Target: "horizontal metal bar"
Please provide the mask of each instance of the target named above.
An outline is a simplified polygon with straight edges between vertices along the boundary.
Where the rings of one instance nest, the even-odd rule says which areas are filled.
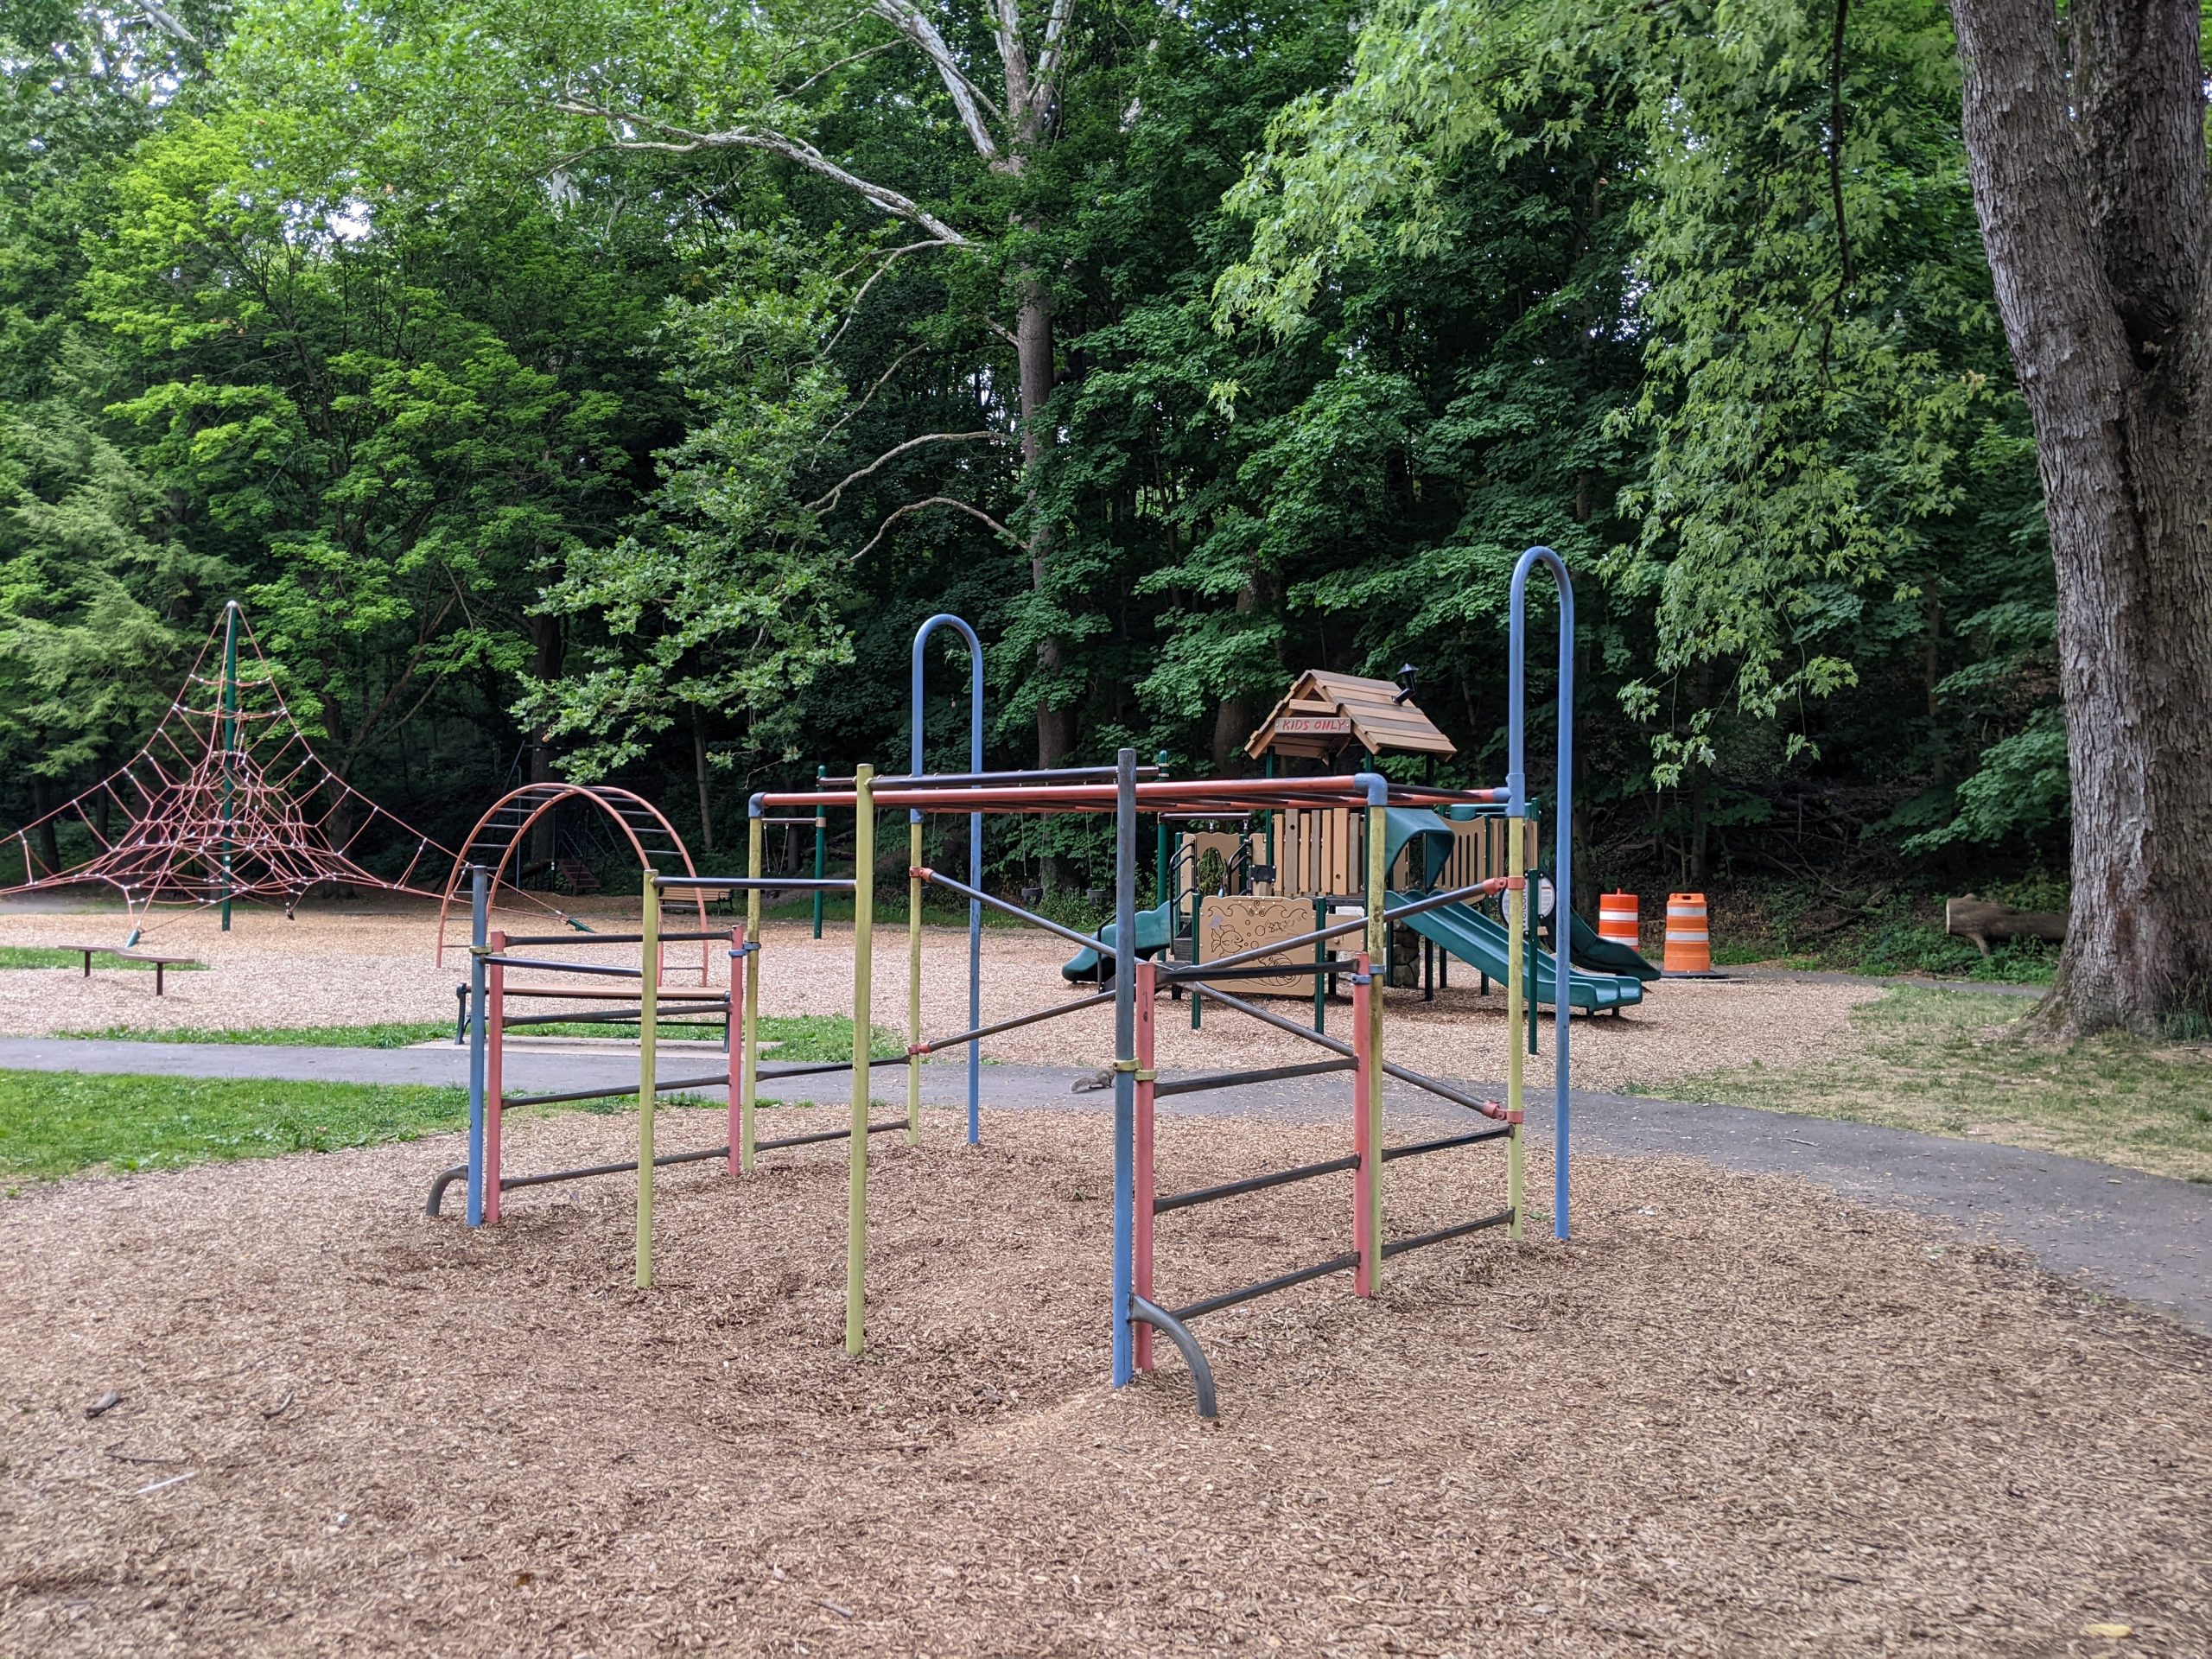
[[[639,1166],[636,1160],[625,1162],[590,1166],[541,1174],[502,1178],[499,1184],[501,1192],[583,1178],[635,1172]],[[726,1145],[709,1150],[658,1155],[652,1160],[655,1167],[728,1158],[729,1147]]]
[[[1360,1258],[1357,1252],[1351,1252],[1318,1264],[1212,1296],[1167,1311],[1171,1318],[1184,1324],[1200,1316],[1338,1272],[1357,1268]]]
[[[919,870],[920,880],[985,905],[1059,936],[1084,948],[1099,951],[1103,960],[1106,949],[1096,937],[1089,936],[961,882],[932,869],[925,867]]]
[[[1384,1243],[1382,1254],[1386,1259],[1406,1252],[1444,1242],[1479,1230],[1510,1224],[1514,1212],[1510,1209],[1494,1215],[1429,1233]]]
[[[955,773],[881,774],[872,779],[872,786],[909,785],[951,786],[1065,782],[1116,778],[1119,770],[1114,766],[1085,766]],[[1140,779],[1158,778],[1160,768],[1154,764],[1135,768]],[[818,779],[823,784],[851,785],[855,780],[851,775]]]
[[[1381,1068],[1386,1076],[1473,1110],[1488,1117],[1496,1103],[1468,1094],[1427,1075],[1385,1061]]]
[[[1198,981],[1189,985],[1192,996],[1204,996],[1293,1035],[1298,1036],[1340,1056],[1353,1057],[1356,1052],[1351,1045],[1315,1031]]]
[[[1384,1148],[1382,1156],[1384,1162],[1446,1149],[1484,1142],[1508,1136],[1511,1134],[1510,1125],[1493,1128]]]
[[[1071,1012],[1111,1001],[1117,993],[1109,990],[1010,1019],[911,1046],[909,1054],[927,1054],[1049,1020]]]
[[[763,817],[759,821],[767,825],[800,825],[817,827],[826,826],[826,817],[819,814],[810,816],[794,816]]]
[[[503,998],[510,1000],[526,998],[570,1001],[639,1002],[641,994],[635,989],[607,990],[582,988],[506,986],[500,991]],[[727,1003],[727,992],[687,992],[663,987],[658,1000],[663,1003],[681,1002],[690,1004]]]
[[[573,934],[508,936],[503,947],[590,944],[641,944],[645,937],[641,932]],[[664,932],[657,936],[664,944],[728,940],[728,929],[720,931]]]
[[[643,979],[642,969],[598,964],[509,957],[502,953],[491,953],[483,958],[486,964],[512,968],[573,973],[594,976]]]
[[[564,1024],[586,1025],[636,1025],[642,1020],[640,1013],[575,1010],[535,1015],[503,1016],[500,1023],[503,1029],[512,1030]],[[691,1024],[701,1029],[721,1029],[721,1021],[703,1022],[695,1020],[664,1019],[657,1022],[663,1025]],[[668,1010],[678,1014],[713,1011],[688,1007]]]
[[[1208,1075],[1154,1084],[1155,1098],[1355,1070],[1356,1059],[1339,1059]]]
[[[1153,1214],[1160,1214],[1357,1168],[1360,1160],[1355,1154],[1342,1157],[1157,1198],[1153,1203]]]
[[[1283,964],[1254,962],[1234,967],[1218,967],[1205,963],[1160,970],[1158,982],[1179,984],[1207,978],[1230,980],[1323,974],[1348,974],[1357,971],[1356,958],[1332,956],[1319,963],[1308,962]],[[1273,950],[1283,947],[1266,947]]]
[[[531,1096],[501,1096],[501,1109],[575,1103],[587,1100],[618,1098],[636,1096],[639,1091],[635,1085],[622,1088],[582,1090]],[[728,1089],[729,1079],[726,1073],[709,1077],[659,1081],[656,1083],[655,1094],[690,1089],[709,1088]]]
[[[849,1128],[756,1141],[754,1147],[755,1153],[849,1139],[851,1131]],[[868,1134],[872,1135],[906,1128],[904,1120],[889,1120],[868,1124]]]
[[[776,1071],[761,1070],[756,1074],[763,1080],[849,1072],[853,1064],[849,1060],[789,1065]],[[899,1056],[870,1059],[868,1063],[869,1069],[906,1065],[911,1056]]]
[[[738,891],[777,890],[838,892],[854,892],[856,881],[852,878],[705,876],[687,875],[683,876],[656,876],[654,885],[663,889],[728,889]]]

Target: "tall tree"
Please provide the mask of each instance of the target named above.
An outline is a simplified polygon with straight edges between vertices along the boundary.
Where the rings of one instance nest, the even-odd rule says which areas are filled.
[[[2073,790],[2073,896],[2069,932],[2053,992],[2037,1017],[2054,1036],[2118,1027],[2149,1031],[2176,1013],[2212,1014],[2212,167],[2208,168],[2201,9],[2195,0],[2078,0],[2061,15],[2052,0],[1951,0],[1965,75],[1964,128],[1977,205],[2001,312],[2035,427],[2058,588],[2057,636]]]

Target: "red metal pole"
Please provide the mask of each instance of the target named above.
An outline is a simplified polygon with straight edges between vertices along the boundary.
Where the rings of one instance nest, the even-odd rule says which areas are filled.
[[[501,1105],[503,1092],[504,999],[504,967],[495,962],[488,966],[486,979],[486,1049],[485,1092],[485,1177],[482,1219],[486,1225],[496,1224],[499,1218]],[[505,952],[507,937],[503,931],[488,933],[486,941],[494,955]]]
[[[727,1051],[728,1171],[734,1178],[741,1173],[742,1146],[741,1062],[745,1035],[743,1001],[745,964],[746,928],[741,923],[731,929],[729,958],[728,1011],[726,1023]]]
[[[1376,1275],[1372,1251],[1371,1185],[1369,1177],[1370,1162],[1377,1150],[1370,1145],[1369,1106],[1374,1064],[1370,1016],[1373,987],[1369,957],[1363,953],[1357,957],[1353,984],[1353,1021],[1355,1059],[1355,1152],[1359,1162],[1355,1176],[1354,1229],[1358,1261],[1355,1278],[1355,1294],[1364,1298],[1373,1296]]]
[[[1133,1241],[1134,1268],[1133,1283],[1135,1293],[1150,1301],[1154,1290],[1155,1026],[1156,965],[1149,958],[1137,963],[1134,981],[1135,1006],[1135,1190]],[[1153,1326],[1139,1321],[1133,1326],[1135,1365],[1142,1373],[1153,1369]]]

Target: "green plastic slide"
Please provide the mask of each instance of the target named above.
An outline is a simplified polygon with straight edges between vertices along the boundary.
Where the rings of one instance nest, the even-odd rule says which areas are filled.
[[[1510,961],[1505,927],[1466,905],[1452,905],[1404,918],[1404,924],[1459,959],[1502,983],[1509,977]],[[1637,1004],[1643,999],[1643,983],[1632,976],[1584,973],[1570,969],[1567,993],[1570,1006],[1596,1011]],[[1551,953],[1538,946],[1533,998],[1540,1004],[1556,1002],[1556,967]],[[1415,896],[1392,893],[1387,901],[1393,908],[1413,901]]]
[[[1083,950],[1064,964],[1063,976],[1070,982],[1110,980],[1111,968],[1102,958],[1102,952],[1111,953],[1117,946],[1117,924],[1109,922],[1098,931],[1099,946]],[[1136,951],[1141,957],[1148,957],[1169,947],[1173,926],[1173,905],[1164,904],[1136,913]]]
[[[1570,955],[1573,966],[1597,972],[1631,976],[1646,984],[1659,979],[1662,972],[1630,945],[1599,936],[1579,914],[1573,914],[1570,936]]]

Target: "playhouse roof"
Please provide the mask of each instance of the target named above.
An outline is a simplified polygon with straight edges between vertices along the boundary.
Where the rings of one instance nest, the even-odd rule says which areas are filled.
[[[1306,671],[1247,741],[1246,753],[1255,759],[1268,753],[1325,759],[1354,746],[1373,755],[1399,753],[1452,755],[1456,746],[1409,700],[1399,702],[1400,688],[1393,682],[1320,671]]]

